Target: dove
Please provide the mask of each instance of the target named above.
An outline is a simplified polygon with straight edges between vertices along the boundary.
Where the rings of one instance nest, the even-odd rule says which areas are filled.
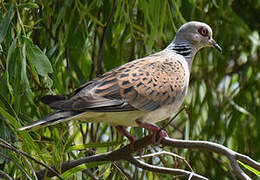
[[[182,104],[187,93],[192,63],[197,52],[204,47],[215,47],[219,52],[223,51],[213,38],[212,28],[204,22],[191,21],[182,25],[177,32],[174,39],[166,48],[161,51],[143,58],[137,59],[113,69],[98,77],[82,85],[71,94],[65,95],[45,95],[41,101],[56,111],[39,120],[31,123],[18,130],[32,130],[56,124],[61,122],[77,120],[82,120],[95,123],[101,122],[115,127],[133,143],[137,140],[124,128],[128,126],[145,128],[153,132],[153,142],[160,142],[162,138],[167,136],[167,133],[156,126],[157,122],[161,121],[173,116]],[[159,133],[159,140],[155,139]]]

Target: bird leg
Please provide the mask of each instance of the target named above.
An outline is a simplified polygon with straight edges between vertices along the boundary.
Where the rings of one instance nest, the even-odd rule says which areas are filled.
[[[168,134],[163,130],[159,127],[155,125],[143,122],[139,120],[136,120],[136,122],[140,127],[145,128],[153,132],[152,141],[153,144],[160,144],[161,140],[165,137],[168,137]]]
[[[134,144],[137,139],[136,137],[131,135],[123,126],[116,126],[116,129],[123,135],[127,137],[130,142],[130,145],[133,150],[134,148]]]

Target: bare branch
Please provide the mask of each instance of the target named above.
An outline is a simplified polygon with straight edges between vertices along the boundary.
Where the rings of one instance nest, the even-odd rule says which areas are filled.
[[[187,171],[185,170],[172,168],[160,167],[148,164],[142,161],[138,160],[135,158],[131,156],[128,156],[127,161],[128,161],[133,164],[140,168],[150,171],[158,173],[169,174],[174,175],[178,177],[186,177],[184,176],[190,177],[191,173],[194,179],[203,180],[208,180],[208,179],[204,177],[199,175],[192,172]],[[176,178],[175,176],[174,178]]]
[[[136,156],[135,158],[137,159],[146,158],[158,156],[163,155],[169,155],[180,159],[185,162],[185,163],[193,173],[193,170],[189,163],[186,161],[186,159],[178,155],[171,152],[164,151],[160,151],[160,152],[153,153],[140,156]]]
[[[8,174],[3,171],[0,170],[0,176],[1,178],[5,178],[7,180],[13,180]]]
[[[130,174],[129,175],[126,171],[125,173],[125,170],[116,163],[113,162],[112,164],[115,168],[116,169],[120,172],[123,176],[124,177],[128,180],[133,180],[133,179]]]
[[[180,169],[175,169],[169,168],[159,167],[144,163],[144,162],[136,160],[133,160],[132,154],[152,144],[152,137],[151,135],[140,139],[134,143],[134,148],[129,144],[121,148],[114,151],[90,156],[80,159],[76,160],[68,161],[62,164],[61,169],[62,173],[79,165],[92,162],[112,162],[121,160],[125,160],[130,162],[141,168],[153,171],[153,172],[171,174],[181,176],[188,176],[192,173],[193,177],[197,177],[200,179],[208,179],[203,177],[192,172],[187,171]],[[46,173],[46,169],[37,172],[37,176],[41,176]],[[53,173],[48,171],[47,173],[47,177],[51,177],[55,176]]]
[[[152,135],[140,139],[135,142],[134,147],[130,146],[129,144],[117,150],[101,154],[94,155],[90,156],[80,159],[76,160],[68,161],[62,164],[62,173],[70,169],[82,164],[93,162],[112,162],[121,160],[125,160],[143,169],[159,173],[163,173],[175,175],[180,176],[186,176],[189,178],[208,179],[192,172],[186,171],[187,170],[168,168],[164,167],[160,167],[148,164],[132,156],[132,154],[152,144]],[[260,169],[260,163],[257,162],[246,156],[236,152],[222,145],[215,143],[206,141],[202,141],[182,140],[168,138],[164,138],[161,143],[161,145],[168,146],[176,148],[195,149],[203,150],[213,152],[219,154],[225,155],[229,160],[231,164],[233,170],[237,177],[244,180],[250,180],[251,178],[243,172],[239,165],[237,161],[238,160],[258,170]],[[37,176],[41,175],[46,173],[46,169],[37,172]],[[47,172],[47,177],[52,177],[56,175],[52,172]]]
[[[247,175],[245,174],[239,166],[237,160],[239,160],[242,162],[244,162],[248,165],[255,168],[255,169],[259,169],[260,167],[260,163],[258,163],[250,158],[246,156],[236,152],[222,145],[216,143],[205,141],[200,141],[184,140],[180,140],[168,138],[164,138],[162,141],[162,144],[168,146],[179,148],[198,149],[205,150],[225,155],[228,158],[235,173],[240,179],[248,180],[252,179]],[[240,159],[237,159],[237,157],[240,157]]]
[[[239,153],[236,153],[235,155],[237,160],[238,160],[244,163],[245,164],[250,165],[248,166],[252,167],[257,170],[260,171],[260,163],[259,163],[247,156]]]

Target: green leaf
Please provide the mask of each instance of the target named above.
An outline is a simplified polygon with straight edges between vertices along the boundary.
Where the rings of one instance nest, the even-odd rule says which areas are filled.
[[[33,103],[33,93],[30,87],[29,81],[27,77],[26,68],[26,45],[24,44],[22,53],[23,55],[22,61],[21,74],[21,82],[23,86],[24,84],[25,92],[30,102]]]
[[[28,58],[32,63],[33,65],[36,69],[39,75],[44,76],[48,76],[48,73],[52,73],[53,71],[52,66],[49,60],[46,55],[42,52],[38,46],[33,44],[33,43],[30,38],[24,37],[24,41],[26,45],[26,54]]]
[[[1,107],[0,108],[0,113],[5,119],[7,123],[7,124],[11,125],[15,128],[18,129],[20,126],[20,124],[19,124],[17,119],[11,115]]]
[[[86,144],[76,145],[71,147],[66,150],[66,152],[69,152],[75,150],[80,150],[88,148],[93,148],[104,147],[108,147],[117,145],[123,143],[121,142],[106,142],[104,143],[92,143]]]
[[[138,138],[142,138],[144,134],[143,132],[143,128],[139,127],[135,127],[137,128],[131,128],[131,130],[134,129],[134,133],[136,134]]]
[[[257,118],[252,115],[254,114],[252,114],[244,108],[241,106],[237,104],[233,101],[232,100],[228,102],[230,103],[230,104],[234,106],[234,108],[240,112],[249,116],[253,119],[255,119]]]
[[[11,21],[12,13],[13,6],[12,5],[9,9],[9,10],[6,15],[2,21],[0,25],[0,44],[2,43],[5,38],[7,31]]]
[[[99,166],[100,165],[106,164],[108,163],[112,163],[108,161],[103,161],[105,162],[97,162],[84,164],[77,166],[76,167],[69,170],[62,174],[62,178],[67,179],[72,175],[76,173],[76,172],[83,171],[83,170]]]
[[[36,9],[40,7],[35,3],[31,2],[27,2],[29,3],[22,3],[18,5],[18,8],[32,8]]]
[[[69,170],[62,174],[62,178],[65,179],[67,179],[72,175],[80,171],[82,171],[88,168],[87,167],[85,164],[81,164],[83,165],[76,166],[76,167]]]
[[[11,45],[9,49],[8,50],[7,58],[6,63],[6,80],[8,89],[11,96],[11,103],[13,100],[13,92],[12,87],[10,83],[9,76],[9,63],[13,57],[16,47],[16,45],[17,39],[16,39],[14,40],[13,40]]]
[[[245,164],[240,161],[237,161],[247,169],[255,174],[259,177],[260,177],[260,171],[257,170],[250,166]]]
[[[7,110],[12,116],[16,116],[16,113],[14,109],[13,108],[6,99],[5,97],[0,94],[0,101],[4,104],[5,110]]]

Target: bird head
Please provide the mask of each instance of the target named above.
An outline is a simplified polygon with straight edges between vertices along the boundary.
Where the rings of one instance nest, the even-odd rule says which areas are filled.
[[[210,46],[214,47],[219,51],[221,52],[222,50],[221,48],[216,42],[213,38],[213,35],[212,30],[210,26],[204,23],[195,21],[191,21],[191,22],[186,23],[180,27],[180,28],[176,34],[174,41],[176,44],[185,42],[186,43],[190,44],[194,49],[198,50],[204,47],[206,47]]]

